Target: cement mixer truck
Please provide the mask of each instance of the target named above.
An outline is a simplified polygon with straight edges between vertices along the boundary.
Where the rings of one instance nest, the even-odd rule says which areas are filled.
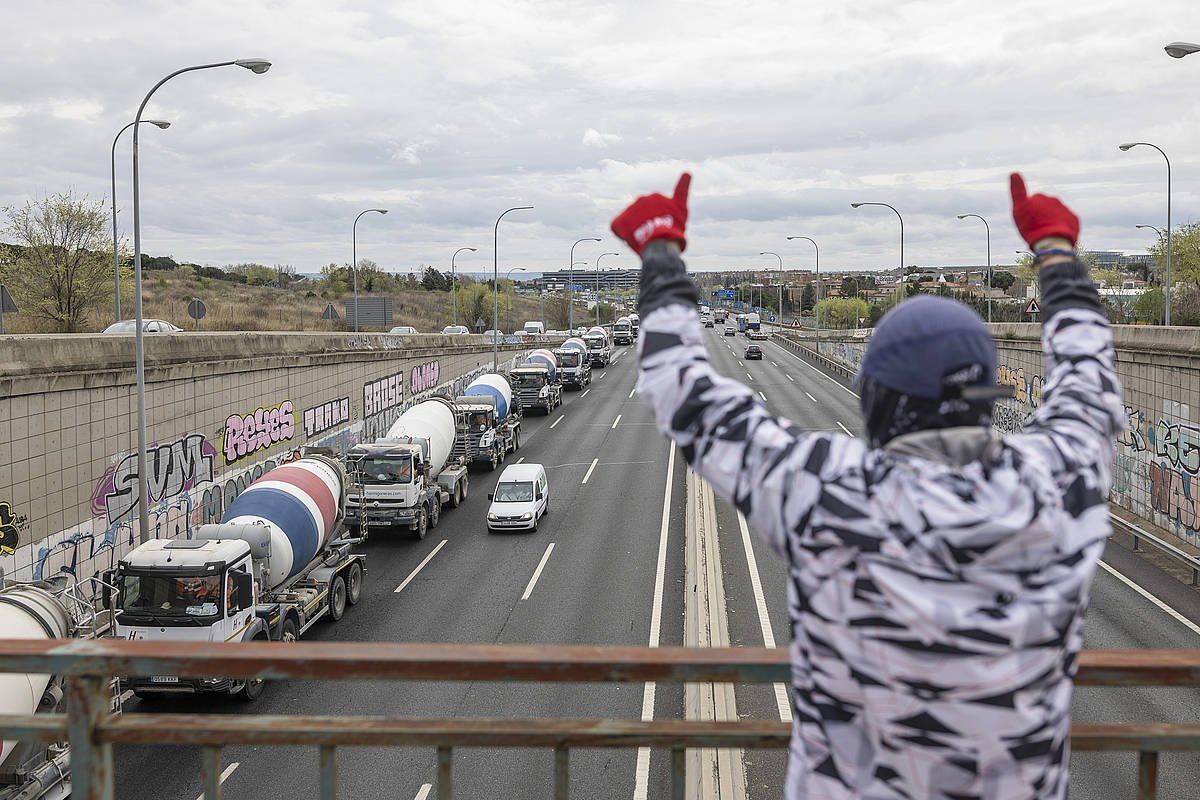
[[[105,605],[112,610],[115,635],[128,639],[220,642],[260,640],[295,641],[323,617],[336,622],[361,599],[365,557],[352,551],[362,539],[349,537],[343,524],[348,479],[341,465],[333,458],[311,454],[266,472],[228,506],[219,524],[200,525],[193,539],[156,539],[142,544],[120,560],[104,591]],[[128,677],[127,683],[137,696],[208,693],[231,694],[250,701],[261,695],[264,682],[223,677],[191,678],[169,675]]]
[[[501,375],[489,373],[477,377],[454,402],[458,415],[458,434],[451,455],[466,464],[483,464],[493,471],[505,459],[508,453],[515,452],[520,446],[522,408],[507,379]]]
[[[591,368],[588,356],[587,344],[581,338],[571,337],[559,348],[553,351],[558,361],[561,380],[564,387],[573,387],[581,389],[590,384],[591,380]]]
[[[593,326],[582,336],[588,347],[589,360],[592,366],[606,367],[611,357],[611,349],[607,332],[603,327]]]
[[[562,385],[559,379],[557,358],[550,350],[539,349],[531,352],[524,362],[509,372],[509,378],[520,401],[523,409],[542,408],[546,415],[562,404]]]
[[[347,525],[363,529],[377,528],[408,529],[420,540],[438,524],[443,506],[457,507],[467,496],[469,489],[468,470],[463,459],[451,457],[458,437],[459,409],[444,397],[435,396],[408,409],[393,424],[384,437],[372,443],[357,445],[347,453],[347,465],[358,479],[361,489],[348,493]]]
[[[629,317],[623,316],[615,321],[613,327],[613,342],[617,345],[632,345],[633,337],[632,325]]]

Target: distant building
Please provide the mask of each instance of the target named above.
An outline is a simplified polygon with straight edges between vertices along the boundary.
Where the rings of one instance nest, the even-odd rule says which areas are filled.
[[[551,291],[560,291],[566,288],[569,280],[573,280],[576,286],[588,290],[601,289],[618,290],[637,289],[640,278],[640,269],[629,269],[625,270],[583,270],[548,272],[543,273],[542,279],[544,287]]]
[[[1103,269],[1119,268],[1128,270],[1134,268],[1142,269],[1153,266],[1153,257],[1149,254],[1128,254],[1118,251],[1084,251],[1084,254],[1094,258],[1097,267]]]

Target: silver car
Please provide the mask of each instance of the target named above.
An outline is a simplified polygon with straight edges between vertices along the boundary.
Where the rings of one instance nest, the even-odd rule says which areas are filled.
[[[167,332],[182,332],[182,329],[168,322],[158,319],[143,319],[142,326],[143,333]],[[103,334],[132,334],[136,332],[137,320],[124,320],[113,323],[104,329]]]

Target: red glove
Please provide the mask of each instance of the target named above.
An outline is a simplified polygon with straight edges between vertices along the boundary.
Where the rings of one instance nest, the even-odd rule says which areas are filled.
[[[1074,247],[1078,239],[1080,226],[1079,218],[1059,199],[1041,194],[1027,195],[1025,184],[1019,173],[1011,173],[1010,184],[1013,206],[1013,218],[1020,234],[1031,247],[1038,241],[1051,235],[1068,239]]]
[[[640,255],[647,244],[653,240],[666,238],[676,241],[682,250],[686,248],[685,227],[688,214],[687,204],[691,175],[683,172],[675,188],[673,197],[669,198],[657,193],[639,197],[611,222],[611,230],[615,235],[629,244],[634,251]]]

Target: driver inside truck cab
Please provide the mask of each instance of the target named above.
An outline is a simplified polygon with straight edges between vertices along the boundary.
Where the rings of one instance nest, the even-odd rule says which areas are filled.
[[[485,412],[474,412],[470,418],[470,425],[471,429],[481,432],[487,431],[488,425],[488,414]]]

